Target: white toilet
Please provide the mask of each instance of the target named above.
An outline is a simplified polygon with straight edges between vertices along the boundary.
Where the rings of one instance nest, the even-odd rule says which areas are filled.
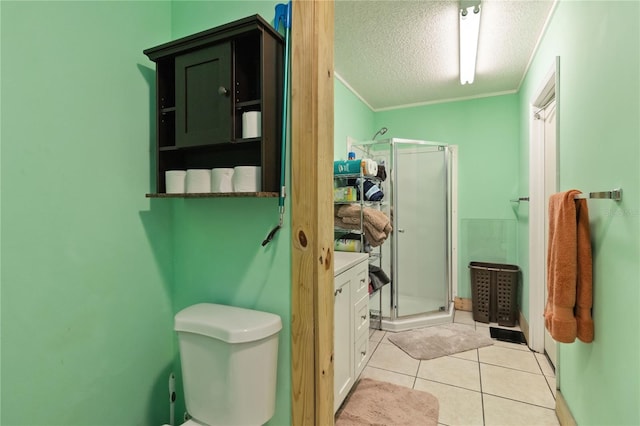
[[[183,426],[246,425],[263,425],[273,416],[275,409],[278,340],[278,334],[282,327],[280,317],[274,314],[218,304],[201,303],[186,308],[176,314],[174,328],[178,335],[186,408],[191,418]]]

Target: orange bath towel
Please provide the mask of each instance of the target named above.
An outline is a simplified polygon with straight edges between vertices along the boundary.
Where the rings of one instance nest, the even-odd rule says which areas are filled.
[[[552,195],[549,200],[549,224],[547,266],[547,300],[545,310],[545,326],[555,340],[564,343],[574,342],[576,337],[586,343],[593,342],[594,327],[591,315],[592,301],[592,262],[588,210],[586,199],[574,200],[574,196],[582,193],[576,189],[564,192]]]

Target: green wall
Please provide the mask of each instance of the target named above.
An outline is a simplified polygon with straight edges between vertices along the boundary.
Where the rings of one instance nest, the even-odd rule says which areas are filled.
[[[375,126],[375,116],[373,111],[365,104],[349,89],[339,79],[335,78],[334,81],[334,159],[339,160],[347,160],[347,136],[359,141],[369,140],[379,130]]]
[[[581,425],[640,425],[640,360],[639,355],[640,317],[636,305],[640,297],[638,278],[640,274],[640,173],[638,167],[640,160],[640,31],[637,23],[640,16],[640,3],[608,1],[580,2],[560,1],[521,89],[520,186],[524,194],[528,185],[528,106],[556,57],[560,56],[560,71],[558,116],[559,130],[559,190],[577,188],[586,192],[607,190],[619,187],[623,188],[623,201],[594,200],[588,201],[593,255],[593,314],[596,335],[593,343],[559,344],[560,368],[558,378],[561,390],[577,423]],[[520,262],[528,262],[527,228],[524,223],[520,228]]]
[[[273,312],[282,316],[276,413],[270,424],[290,424],[290,219],[266,248],[259,243],[277,222],[277,199],[148,200],[142,195],[155,186],[152,178],[154,131],[154,66],[142,53],[142,49],[257,12],[271,22],[275,2],[18,2],[0,2],[1,66],[1,206],[1,424],[160,424],[168,420],[167,375],[178,368],[172,315],[185,306],[204,301],[231,304]],[[526,208],[512,206],[507,200],[528,193],[528,102],[557,55],[561,58],[560,97],[560,187],[593,190],[623,187],[624,202],[590,201],[594,264],[594,317],[597,339],[591,344],[560,345],[559,383],[578,424],[640,424],[640,369],[639,354],[640,316],[622,300],[640,301],[640,259],[639,141],[639,4],[635,2],[560,2],[519,94],[373,113],[340,83],[336,82],[336,159],[343,155],[346,136],[367,140],[381,125],[390,128],[387,136],[435,140],[459,145],[460,296],[469,297],[466,263],[480,255],[513,260],[512,245],[518,246],[517,262],[524,268],[524,310],[528,310],[528,245]],[[505,232],[499,251],[481,244],[483,223]],[[512,237],[513,221],[517,221],[517,237]]]
[[[206,199],[173,200],[174,291],[174,312],[195,303],[206,302],[226,304],[275,313],[281,317],[283,325],[279,341],[276,411],[269,424],[286,425],[291,423],[291,346],[290,341],[291,305],[291,289],[290,205],[287,201],[284,226],[267,246],[261,247],[262,241],[278,222],[278,198],[221,198]],[[172,39],[203,30],[257,13],[269,22],[273,22],[276,2],[267,1],[243,2],[224,1],[206,2],[176,1],[172,8]],[[180,391],[176,413],[184,412],[184,403]],[[178,388],[182,389],[178,361],[175,366]]]
[[[517,262],[516,241],[516,216],[510,199],[517,198],[518,152],[519,125],[518,118],[518,96],[513,94],[376,112],[375,118],[378,128],[384,126],[389,129],[385,137],[394,137],[436,141],[458,146],[458,297],[472,297],[468,268],[469,261],[495,262],[513,264]]]
[[[152,187],[150,154],[155,138],[151,110],[154,99],[154,72],[141,50],[170,38],[170,4],[151,2],[1,2],[2,94],[1,98],[2,262],[1,280],[2,392],[0,424],[9,425],[161,424],[169,420],[167,383],[174,356],[172,337],[172,253],[170,241],[171,211],[165,203],[151,201],[144,196]]]
[[[171,14],[172,22],[172,40],[223,24],[252,15],[259,14],[268,22],[273,23],[276,5],[286,1],[260,0],[210,0],[206,1],[198,0],[171,0],[172,10]]]

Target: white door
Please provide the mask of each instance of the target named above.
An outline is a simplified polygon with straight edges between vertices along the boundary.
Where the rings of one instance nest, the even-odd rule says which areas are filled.
[[[401,317],[432,312],[444,311],[448,304],[448,263],[447,252],[448,248],[447,187],[447,156],[445,150],[441,147],[425,145],[421,146],[398,144],[396,148],[396,154],[394,168],[395,185],[393,218],[394,224],[393,236],[396,247],[395,269],[394,267],[397,315]]]
[[[555,62],[531,101],[530,114],[529,193],[529,318],[529,330],[528,343],[530,348],[536,352],[548,354],[555,366],[558,362],[556,356],[556,343],[547,335],[543,315],[546,302],[546,273],[548,214],[548,197],[557,191],[558,179],[558,171],[556,155],[558,142],[558,123],[556,117],[556,110],[559,104],[558,95],[559,56]]]
[[[548,211],[548,201],[550,196],[557,192],[556,165],[556,104],[555,99],[543,110],[539,113],[540,119],[544,121],[544,156],[545,168],[548,172],[544,173],[545,211]],[[555,369],[556,363],[556,349],[557,345],[545,327],[544,349]],[[545,224],[545,237],[544,252],[546,253],[548,249],[548,230],[549,224],[548,215],[545,215],[544,226]],[[547,296],[547,288],[545,284],[544,289],[544,299],[546,302]],[[545,278],[546,276],[546,262],[545,264]]]

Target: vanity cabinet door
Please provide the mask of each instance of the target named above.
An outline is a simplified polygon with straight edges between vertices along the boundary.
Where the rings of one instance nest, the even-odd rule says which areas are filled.
[[[232,70],[231,63],[232,49],[230,41],[218,44],[180,55],[175,58],[176,134],[176,146],[181,147],[222,143],[228,143],[232,137],[233,118],[232,97]]]
[[[334,413],[338,409],[353,385],[354,381],[353,370],[354,372],[353,343],[352,309],[351,298],[351,284],[353,276],[352,271],[348,270],[335,277],[334,306]]]

